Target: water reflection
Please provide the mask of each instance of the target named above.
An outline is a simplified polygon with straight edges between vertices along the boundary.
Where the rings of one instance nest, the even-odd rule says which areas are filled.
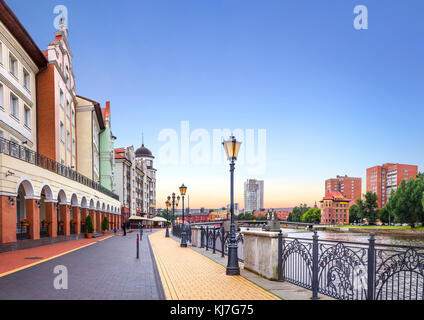
[[[393,236],[384,234],[386,235],[375,235],[376,243],[399,245],[418,246],[424,247],[424,236],[420,235],[397,235]],[[369,233],[334,232],[326,231],[317,231],[319,239],[328,240],[334,240],[356,242],[368,243]],[[299,229],[281,228],[282,232],[288,234],[288,236],[302,238],[311,239],[314,232]],[[242,227],[241,230],[263,230],[260,228],[246,228]]]

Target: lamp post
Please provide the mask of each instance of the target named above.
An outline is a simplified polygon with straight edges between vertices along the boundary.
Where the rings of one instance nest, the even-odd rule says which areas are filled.
[[[167,198],[169,199],[165,202],[167,210],[167,214],[166,231],[166,235],[165,237],[169,238],[169,208],[171,205],[170,201],[170,197]]]
[[[226,153],[227,158],[230,162],[230,173],[231,177],[230,188],[230,198],[231,202],[230,211],[231,215],[230,236],[228,248],[228,262],[226,272],[227,275],[240,275],[240,270],[238,260],[238,252],[237,254],[238,247],[236,239],[235,227],[234,214],[234,179],[235,161],[237,160],[237,156],[240,149],[241,142],[238,142],[234,136],[231,136],[229,140],[226,140],[222,143]]]
[[[186,193],[187,188],[184,184],[179,188],[182,199],[182,229],[181,238],[181,242],[180,246],[183,247],[187,247],[186,239],[186,235],[184,221],[184,197]]]
[[[178,207],[179,199],[180,201],[180,196],[176,197],[175,194],[176,193],[172,193],[172,198],[171,197],[168,197],[168,199],[172,204],[172,226],[174,229],[175,221],[175,207]],[[172,199],[172,202],[170,200]]]

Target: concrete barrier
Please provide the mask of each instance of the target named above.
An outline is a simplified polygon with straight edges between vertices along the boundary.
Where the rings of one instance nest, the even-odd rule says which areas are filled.
[[[199,226],[192,226],[191,229],[191,241],[192,239],[191,245],[195,247],[201,247],[201,227]]]
[[[278,232],[256,231],[246,231],[248,230],[242,232],[244,239],[244,268],[270,280],[278,280]]]

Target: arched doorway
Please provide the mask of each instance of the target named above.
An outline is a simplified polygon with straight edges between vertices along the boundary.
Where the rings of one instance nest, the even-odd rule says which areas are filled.
[[[47,208],[46,201],[51,203],[53,199],[53,194],[51,189],[48,185],[44,185],[40,193],[39,207],[40,223],[40,238],[43,238],[51,236],[51,228],[48,227],[51,223],[51,218],[52,220],[51,213],[49,216],[47,213]]]
[[[16,226],[16,238],[17,240],[21,240],[30,239],[29,231],[29,227],[30,226],[25,223],[26,215],[26,203],[25,199],[26,193],[24,188],[22,184],[21,184],[18,189],[16,201],[16,219],[17,217]]]
[[[66,195],[63,190],[60,190],[58,194],[57,201],[57,235],[65,235],[65,219],[64,215],[62,218],[61,209],[61,205],[66,205]]]

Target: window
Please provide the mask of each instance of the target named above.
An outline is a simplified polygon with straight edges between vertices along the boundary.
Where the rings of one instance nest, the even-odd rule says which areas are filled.
[[[70,117],[70,104],[68,100],[66,102],[66,108],[67,116]]]
[[[3,65],[3,46],[1,42],[0,43],[0,65]]]
[[[73,127],[74,125],[75,127],[75,112],[76,111],[72,110],[71,119]]]
[[[4,87],[2,83],[0,83],[0,108],[4,109]]]
[[[67,148],[70,152],[71,148],[71,140],[70,133],[71,132],[67,131]]]
[[[64,94],[62,90],[60,90],[60,105],[63,109],[64,105]]]
[[[16,79],[18,76],[18,62],[16,58],[11,54],[9,54],[9,71]]]
[[[11,115],[17,119],[19,119],[19,101],[17,97],[13,94],[11,92],[10,97],[10,109]]]
[[[73,139],[72,142],[72,155],[75,157],[76,150],[74,149],[76,149],[75,144],[75,139]]]
[[[28,106],[24,105],[24,123],[26,127],[31,128],[31,110]]]
[[[25,70],[27,69],[23,69],[23,84],[25,88],[29,91],[30,91],[30,74]]]
[[[60,123],[60,138],[63,143],[64,141],[64,125],[61,121]]]

